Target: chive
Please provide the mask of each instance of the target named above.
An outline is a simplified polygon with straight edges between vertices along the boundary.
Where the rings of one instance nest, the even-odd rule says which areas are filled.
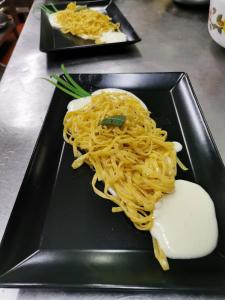
[[[40,6],[40,9],[47,14],[48,13],[45,7],[44,6]]]
[[[71,96],[74,98],[80,98],[90,96],[91,94],[86,91],[80,86],[76,83],[68,73],[64,65],[61,65],[61,70],[62,68],[63,73],[62,77],[57,76],[59,75],[54,74],[50,75],[50,78],[52,78],[56,80],[56,82],[52,80],[46,78],[42,78],[44,79],[52,84],[58,88],[62,91]],[[42,9],[44,9],[44,6],[42,6]]]
[[[50,77],[54,78],[58,82],[72,92],[75,93],[80,96],[81,99],[83,96],[82,94],[78,92],[78,91],[75,87],[71,85],[66,81],[65,81],[55,74],[52,74]]]
[[[90,93],[89,93],[76,83],[68,73],[65,67],[63,66],[65,65],[61,65],[61,68],[67,81],[69,81],[77,90],[77,91],[84,96],[90,96]]]
[[[50,4],[55,12],[58,12],[58,10],[53,3],[50,3]]]
[[[49,82],[54,85],[61,90],[67,94],[73,97],[74,98],[78,98],[76,99],[80,98],[80,96],[74,93],[73,93],[70,91],[64,88],[58,84],[51,80],[46,78],[41,78]]]
[[[62,63],[61,68],[66,78],[77,90],[77,93],[79,90],[80,94],[81,92],[83,96],[90,96],[91,94],[86,91],[80,86],[76,83],[68,73],[66,69]]]
[[[53,11],[45,5],[44,6],[46,10],[47,10],[50,15],[51,13],[52,15]]]
[[[51,10],[44,5],[41,5],[41,9],[43,9],[46,13],[51,14],[53,13]]]
[[[112,116],[104,119],[98,124],[102,125],[111,126],[115,126],[122,127],[120,126],[124,125],[126,118],[124,115],[114,115],[116,116]]]

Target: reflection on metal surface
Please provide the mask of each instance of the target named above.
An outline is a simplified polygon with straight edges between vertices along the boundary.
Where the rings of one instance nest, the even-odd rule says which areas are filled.
[[[3,300],[16,300],[18,299],[19,289],[1,289],[0,292],[0,299]]]

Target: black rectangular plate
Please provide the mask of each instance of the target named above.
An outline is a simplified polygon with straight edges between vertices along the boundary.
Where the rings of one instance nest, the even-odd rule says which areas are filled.
[[[127,35],[127,41],[123,42],[119,42],[106,44],[96,44],[91,40],[85,40],[81,38],[74,36],[70,34],[64,34],[58,29],[53,28],[50,24],[47,16],[42,10],[41,15],[41,27],[40,46],[40,50],[44,52],[52,52],[56,53],[63,52],[77,51],[90,48],[90,51],[97,51],[103,48],[112,48],[119,47],[135,43],[141,40],[130,24],[120,11],[118,7],[114,3],[110,3],[112,4],[106,10],[108,15],[112,18],[113,22],[119,22],[121,25],[120,30]],[[94,1],[77,1],[77,4],[88,5],[88,7],[96,9],[103,12],[102,8],[109,1],[101,0]],[[59,9],[64,9],[69,2],[61,2],[54,5]],[[50,8],[52,7],[47,4],[45,5]]]
[[[168,139],[180,142],[185,147],[178,157],[190,168],[188,172],[178,172],[177,178],[190,180],[198,183],[206,189],[211,196],[215,204],[219,228],[219,243],[217,249],[210,255],[201,259],[181,260],[169,260],[171,271],[163,272],[154,257],[150,235],[145,232],[138,231],[124,215],[111,213],[112,202],[101,199],[93,192],[91,184],[92,171],[85,165],[76,170],[71,167],[73,156],[71,146],[64,143],[62,136],[63,120],[70,97],[56,90],[51,103],[19,193],[0,247],[0,287],[36,286],[47,287],[73,287],[78,289],[141,290],[164,290],[190,292],[206,291],[225,292],[225,198],[225,170],[187,76],[183,73],[143,73],[141,74],[87,74],[73,75],[76,80],[89,91],[109,87],[120,88],[131,91],[145,102],[158,126],[168,131]]]

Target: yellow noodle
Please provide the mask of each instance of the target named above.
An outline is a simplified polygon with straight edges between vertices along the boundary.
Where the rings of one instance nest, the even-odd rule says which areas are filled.
[[[188,171],[188,169],[181,161],[177,156],[177,163],[182,170],[184,171]]]
[[[167,136],[167,132],[157,127],[155,122],[150,116],[149,112],[145,110],[137,100],[131,96],[123,93],[118,93],[102,92],[101,94],[92,96],[91,103],[76,111],[67,112],[64,121],[64,137],[65,141],[72,145],[75,159],[72,165],[75,169],[86,163],[93,168],[95,172],[91,183],[96,194],[105,199],[111,200],[116,206],[112,208],[112,212],[124,212],[127,217],[131,220],[137,229],[142,230],[149,231],[153,224],[153,211],[156,203],[165,194],[173,192],[176,173],[176,154],[173,143],[166,141]],[[123,115],[127,117],[125,123],[122,127],[112,126],[103,126],[99,124],[103,119],[115,115]],[[104,190],[100,190],[96,185],[98,181],[104,182]],[[114,191],[113,196],[109,191],[110,187]]]
[[[158,241],[154,238],[152,238],[153,243],[153,247],[155,256],[160,264],[163,270],[165,271],[169,270],[169,266],[166,255],[165,254],[161,248],[159,246]]]
[[[99,39],[102,33],[110,31],[119,31],[120,24],[112,22],[109,16],[95,10],[89,9],[76,10],[76,4],[72,3],[67,5],[66,9],[58,11],[56,14],[57,21],[60,25],[62,32],[82,37],[86,37],[95,40],[99,44]]]

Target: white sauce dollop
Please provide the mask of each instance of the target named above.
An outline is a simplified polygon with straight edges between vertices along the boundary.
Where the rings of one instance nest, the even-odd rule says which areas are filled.
[[[68,111],[75,111],[80,109],[83,108],[83,107],[91,102],[91,96],[87,96],[89,97],[78,98],[80,99],[75,99],[69,102],[67,107]]]
[[[181,143],[175,141],[171,143],[175,144],[174,145],[175,151],[178,152],[182,151],[183,147]]]
[[[124,33],[119,31],[120,32],[107,31],[109,32],[106,32],[102,33],[101,37],[99,39],[101,43],[110,43],[125,42],[127,39],[126,33],[125,35]]]
[[[113,188],[110,187],[109,186],[108,191],[112,196],[116,197],[117,195],[117,194]]]
[[[184,180],[175,180],[175,192],[164,196],[157,204],[154,211],[154,223],[151,232],[152,236],[156,238],[160,247],[165,253],[167,257],[175,259],[188,259],[201,257],[209,254],[216,248],[218,237],[218,229],[214,205],[213,202],[207,192],[200,185]]]
[[[50,23],[53,28],[58,28],[59,29],[61,27],[57,20],[57,16],[56,18],[57,13],[51,13],[53,14],[49,14],[48,17]]]
[[[79,37],[80,37],[87,40],[89,39],[93,40],[96,38],[94,36],[83,34],[79,35]]]

